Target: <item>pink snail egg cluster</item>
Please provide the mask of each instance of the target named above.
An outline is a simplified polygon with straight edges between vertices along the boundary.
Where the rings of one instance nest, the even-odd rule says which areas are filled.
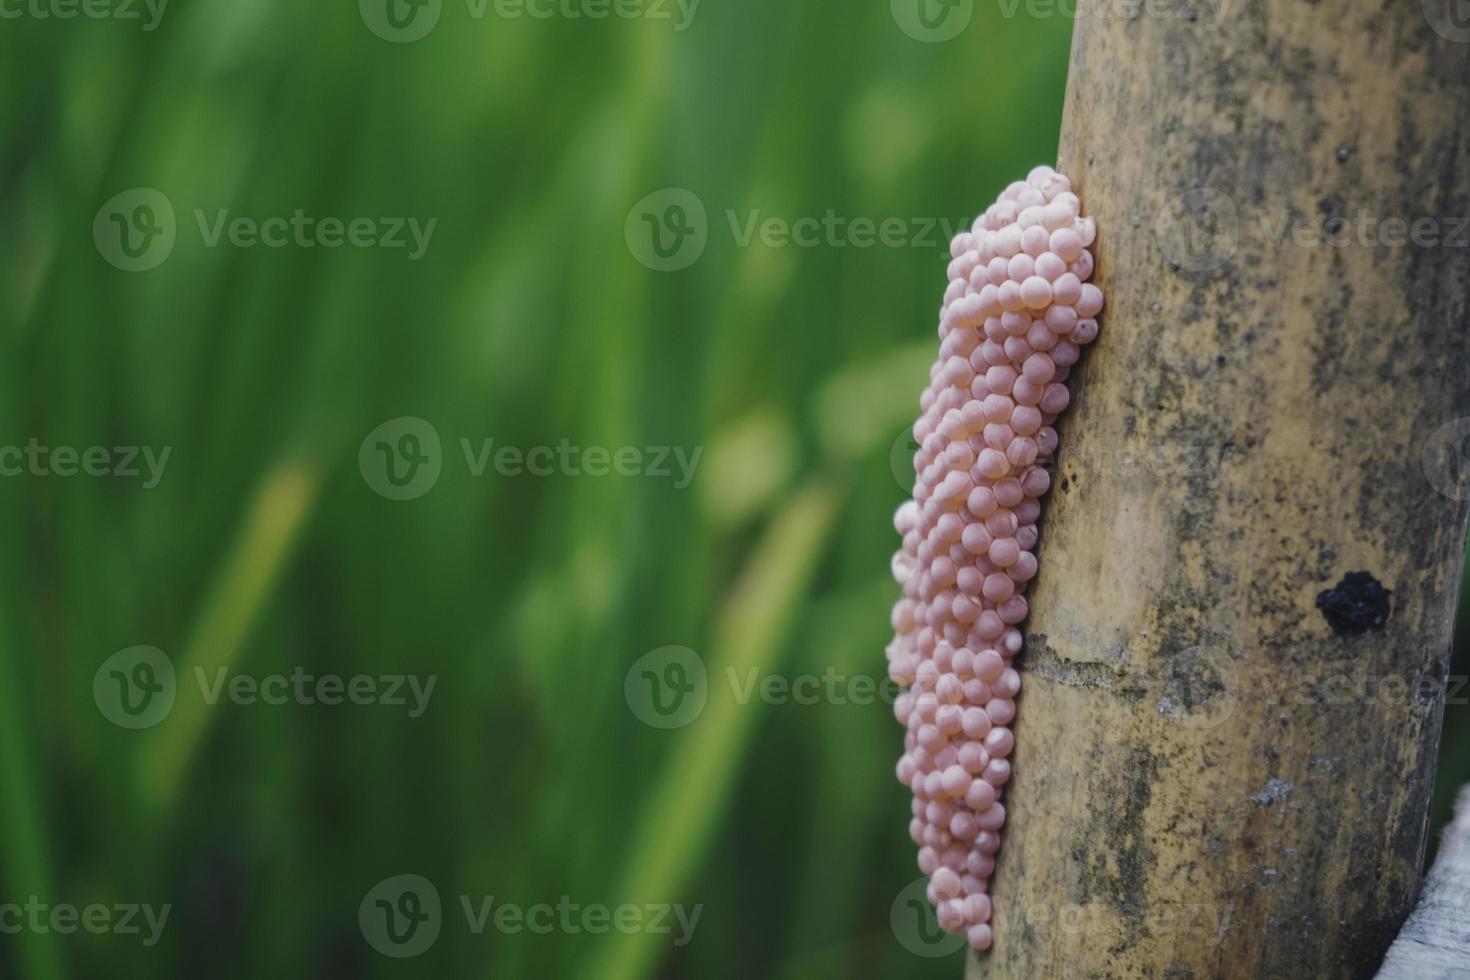
[[[890,677],[905,689],[895,702],[895,715],[908,731],[896,775],[914,794],[910,831],[940,924],[951,933],[964,933],[975,950],[989,949],[993,940],[989,886],[1006,818],[1004,797],[1015,740],[1011,728],[1022,679],[1011,662],[1023,645],[1019,626],[1029,613],[1025,590],[1037,573],[1037,522],[1051,476],[1041,462],[1058,448],[1054,422],[1071,400],[1066,380],[1082,346],[1096,338],[1103,293],[1092,283],[1094,222],[1083,215],[1068,178],[1043,165],[1007,188],[973,225],[954,239],[939,327],[940,348],[913,432],[917,444],[913,498],[898,509],[894,523],[903,543],[892,569],[904,592],[891,614],[895,637],[887,649]]]

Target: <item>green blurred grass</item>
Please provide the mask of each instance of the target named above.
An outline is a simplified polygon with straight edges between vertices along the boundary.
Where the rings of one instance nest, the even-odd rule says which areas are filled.
[[[705,2],[686,34],[648,21],[471,21],[452,2],[429,39],[396,47],[368,33],[352,4],[175,0],[156,34],[106,20],[1,22],[0,235],[0,443],[174,446],[170,468],[157,490],[118,480],[5,479],[0,602],[0,896],[36,893],[58,901],[172,902],[176,910],[158,948],[89,936],[0,936],[0,977],[258,976],[957,977],[957,959],[919,960],[893,940],[887,909],[914,872],[905,793],[890,776],[899,736],[886,707],[712,704],[696,726],[671,734],[642,726],[622,701],[623,673],[645,651],[675,643],[698,649],[717,678],[727,662],[819,676],[826,668],[882,676],[897,485],[888,459],[922,382],[945,258],[943,248],[737,248],[724,214],[963,218],[1055,148],[1070,26],[1066,20],[1005,20],[984,4],[958,41],[921,45],[897,30],[884,3]],[[378,709],[183,707],[151,733],[112,728],[91,703],[92,672],[110,653],[138,643],[160,646],[180,667],[231,663],[248,672],[435,673],[441,680],[424,718]],[[202,248],[191,210],[438,217],[429,255],[412,264],[399,251]],[[471,479],[458,457],[459,437],[513,444],[704,446],[700,480],[683,492],[654,479]],[[678,951],[656,938],[469,934],[453,897],[464,892],[514,902],[703,903],[696,941]],[[100,260],[89,233],[98,206],[134,185],[162,189],[180,211],[180,243],[165,266],[143,275],[122,274]],[[386,960],[362,942],[356,907],[375,882],[408,871],[436,881],[449,918],[437,945],[417,961]],[[384,419],[427,417],[445,440],[445,473],[427,498],[398,504],[372,494],[355,465],[358,442]],[[710,210],[710,247],[693,268],[651,273],[623,245],[623,221],[635,200],[671,184],[695,190]],[[1470,771],[1462,720],[1444,762],[1456,783]],[[1001,80],[979,99],[979,73]]]

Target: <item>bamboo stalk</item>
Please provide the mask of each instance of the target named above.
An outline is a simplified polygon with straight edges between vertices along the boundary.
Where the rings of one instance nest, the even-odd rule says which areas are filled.
[[[1470,198],[1466,85],[1470,48],[1434,19],[1434,3],[1216,1],[1216,8],[1146,5],[1132,18],[1084,8],[1077,21],[1059,161],[1099,224],[1097,278],[1108,297],[1101,337],[1079,371],[1046,515],[1028,633],[1007,835],[994,884],[997,946],[969,963],[969,977],[1371,977],[1416,900],[1468,510],[1454,464],[1470,431],[1466,316]]]

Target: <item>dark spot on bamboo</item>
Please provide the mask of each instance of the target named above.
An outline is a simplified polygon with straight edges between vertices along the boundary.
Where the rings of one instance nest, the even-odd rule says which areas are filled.
[[[1371,629],[1383,629],[1390,612],[1390,593],[1369,571],[1348,572],[1337,586],[1319,593],[1315,604],[1335,633],[1348,636],[1360,635]]]

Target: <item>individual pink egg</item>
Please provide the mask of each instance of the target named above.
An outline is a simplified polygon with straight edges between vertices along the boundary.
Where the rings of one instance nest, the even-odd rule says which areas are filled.
[[[1032,319],[1029,313],[1025,311],[1005,311],[999,318],[1000,329],[1005,333],[999,340],[1003,344],[1008,337],[1023,336],[1028,330]]]
[[[1045,469],[1038,467],[1033,467],[1026,472],[1021,479],[1023,490],[1028,498],[1039,498],[1049,491],[1051,481],[1051,476]]]
[[[1047,384],[1055,374],[1056,366],[1052,358],[1043,353],[1035,353],[1025,360],[1022,367],[1022,373],[1026,379],[1035,384]]]
[[[1080,301],[1084,282],[1077,276],[1069,271],[1058,278],[1053,285],[1053,297],[1056,305],[1075,308]],[[1083,315],[1079,313],[1079,318]]]
[[[997,451],[1004,452],[1016,435],[1007,423],[988,423],[984,429],[983,436],[986,446]]]
[[[1081,236],[1071,228],[1062,227],[1050,233],[1049,250],[1068,263],[1075,261],[1083,252],[1084,246]]]
[[[1034,352],[1022,335],[1007,338],[1003,346],[1008,362],[1018,364],[1022,363]]]
[[[1004,659],[995,649],[985,648],[976,654],[974,664],[975,676],[987,684],[1001,677],[1005,667]]]
[[[1006,395],[1010,394],[1018,374],[1014,368],[1007,366],[994,366],[987,371],[985,377],[986,383],[991,392]]]
[[[1035,258],[1022,252],[1011,257],[1007,264],[1007,278],[1020,283],[1034,274],[1035,266]]]
[[[1081,294],[1076,304],[1076,309],[1080,318],[1090,318],[1096,316],[1101,310],[1103,306],[1103,295],[1096,285],[1089,283],[1084,283],[1081,289]]]
[[[1084,251],[1069,267],[1069,271],[1073,273],[1080,281],[1085,282],[1090,279],[1095,269],[1094,258],[1090,252]]]
[[[1059,335],[1069,335],[1075,328],[1078,318],[1074,309],[1068,305],[1054,305],[1045,312],[1044,321],[1050,331]],[[1080,283],[1078,281],[1073,302],[1080,296]],[[1057,290],[1054,286],[1054,298]]]
[[[976,466],[986,479],[993,480],[1000,479],[1010,472],[1010,464],[1004,454],[992,448],[987,448],[979,454]]]
[[[999,831],[1004,825],[1006,817],[1006,810],[1004,804],[998,803],[978,814],[977,821],[981,830],[993,832]],[[1001,760],[1001,764],[1010,767]],[[986,782],[991,782],[987,778]]]
[[[1007,757],[1014,748],[1014,737],[1009,728],[993,728],[984,739],[984,746],[986,750],[993,759]]]
[[[1012,440],[1005,452],[1013,470],[1021,470],[1033,464],[1038,456],[1038,447],[1036,442],[1032,437],[1018,436]]]
[[[1033,407],[1038,405],[1044,392],[1044,385],[1036,382],[1027,377],[1022,376],[1013,383],[1011,394],[1014,400],[1020,405]]]
[[[1038,257],[1047,251],[1049,243],[1049,230],[1043,225],[1044,211],[1039,211],[1034,214],[1038,222],[1024,229],[1022,236],[1022,251],[1029,256]]]
[[[978,706],[972,706],[964,709],[962,719],[962,730],[968,739],[984,739],[994,726],[985,710]],[[964,748],[961,748],[961,764],[973,773],[979,773],[989,761],[988,753],[983,756],[984,761],[979,762],[978,769],[965,764]],[[985,749],[976,742],[971,742],[966,745],[973,745],[983,753]],[[977,758],[973,754],[969,759],[973,760]]]
[[[1007,477],[995,483],[992,493],[998,505],[1009,509],[1018,505],[1026,498],[1020,480],[1015,477]]]
[[[1029,606],[1025,597],[1021,595],[1015,595],[997,606],[996,612],[1004,623],[1008,625],[1013,625],[1024,621],[1029,611]],[[1019,550],[1016,555],[1016,560],[1019,561]]]
[[[1026,343],[1035,351],[1050,351],[1058,341],[1058,336],[1048,328],[1044,320],[1037,319],[1033,321],[1025,336]]]
[[[998,509],[998,499],[992,486],[984,485],[978,485],[970,494],[967,500],[967,506],[972,515],[981,520],[986,519]]]
[[[1000,573],[993,573],[985,578],[983,586],[983,595],[986,600],[992,602],[1000,602],[1010,598],[1015,592],[1015,582],[1007,575]]]
[[[1011,774],[1011,765],[1005,758],[993,758],[981,775],[981,779],[998,788],[1002,787],[1009,781]],[[1002,730],[1009,731],[1009,729],[993,729],[992,731]]]
[[[1017,435],[1026,436],[1033,436],[1041,429],[1042,419],[1042,409],[1035,406],[1020,405],[1013,410],[1009,422],[1012,429]],[[1044,390],[1041,401],[1043,408],[1046,402],[1046,393]],[[1012,503],[1006,506],[1014,506]]]
[[[1038,570],[1037,560],[1030,551],[1022,551],[1015,564],[1008,569],[1007,573],[1015,580],[1022,583],[1028,582],[1034,578]]]
[[[983,854],[973,848],[967,856],[965,866],[968,873],[982,880],[986,879],[994,872],[995,866],[994,858],[988,855]]]
[[[997,726],[1008,725],[1015,716],[1016,710],[1014,702],[1006,698],[998,696],[998,692],[992,684],[992,693],[997,695],[992,701],[987,704],[985,709],[993,724]]]
[[[997,798],[996,787],[988,782],[979,779],[973,780],[963,802],[975,813],[983,813],[995,805]]]
[[[1019,519],[1012,510],[1004,508],[998,508],[996,512],[986,518],[984,523],[987,530],[994,538],[1007,538],[1013,536],[1019,526]]]

